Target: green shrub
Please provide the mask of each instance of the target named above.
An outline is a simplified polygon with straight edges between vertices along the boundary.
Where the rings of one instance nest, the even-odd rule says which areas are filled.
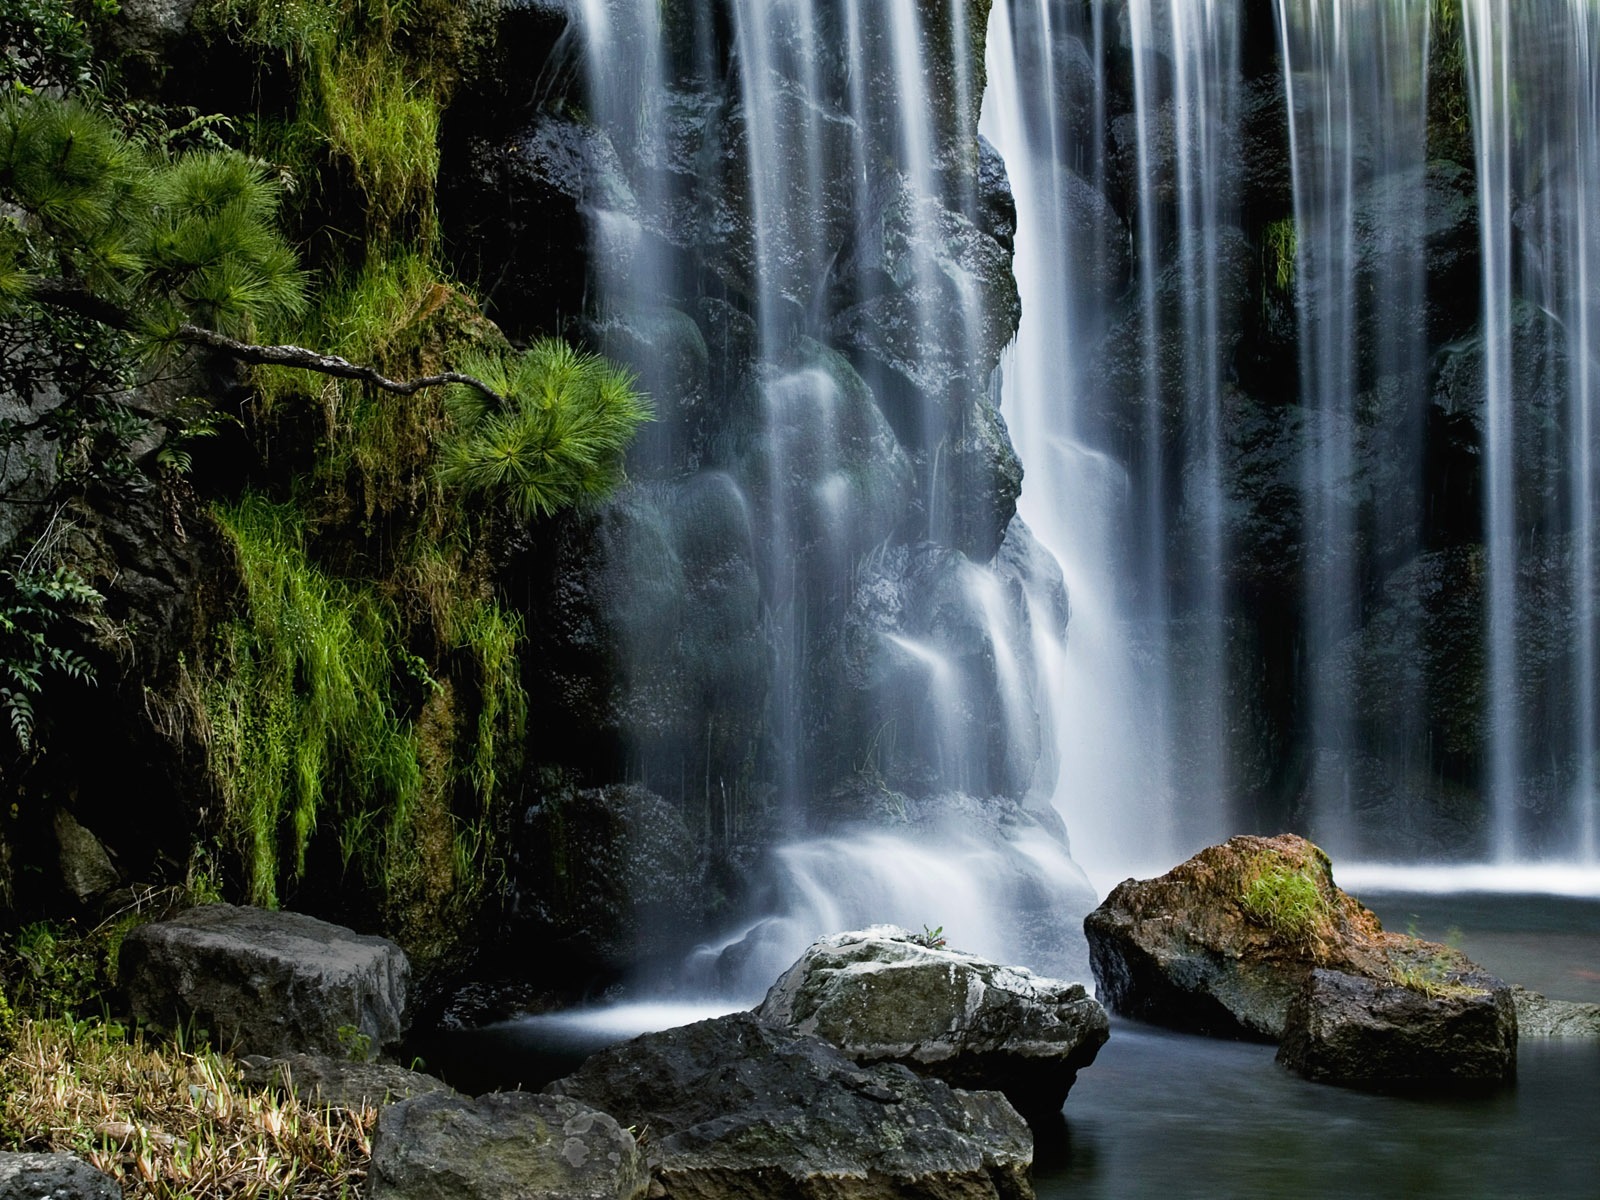
[[[0,707],[6,714],[14,741],[24,754],[33,748],[35,725],[35,703],[51,676],[93,685],[95,670],[81,654],[57,640],[57,625],[72,612],[97,609],[103,597],[65,567],[46,574],[25,570],[0,572]]]

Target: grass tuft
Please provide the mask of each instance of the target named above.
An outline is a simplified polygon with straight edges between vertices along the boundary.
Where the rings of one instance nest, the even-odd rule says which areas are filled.
[[[290,1095],[246,1086],[233,1059],[207,1049],[190,1050],[149,1042],[116,1023],[63,1020],[19,1022],[11,1048],[0,1059],[0,1147],[10,1150],[75,1153],[118,1180],[130,1200],[246,1200],[350,1200],[362,1194],[376,1112],[311,1108]]]
[[[1333,908],[1316,878],[1304,869],[1296,869],[1280,862],[1264,866],[1246,885],[1241,898],[1241,905],[1247,917],[1290,943],[1309,948],[1319,945],[1332,935]]]

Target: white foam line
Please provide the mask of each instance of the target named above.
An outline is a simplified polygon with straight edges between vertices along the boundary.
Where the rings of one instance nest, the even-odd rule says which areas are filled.
[[[1335,881],[1346,890],[1357,893],[1405,892],[1438,894],[1465,893],[1524,894],[1600,898],[1600,864],[1584,863],[1414,865],[1373,863],[1335,863]]]
[[[573,1010],[516,1018],[507,1025],[590,1033],[624,1038],[667,1029],[729,1014],[747,1007],[730,1002],[709,1001],[700,1003],[658,1003],[644,1002]]]

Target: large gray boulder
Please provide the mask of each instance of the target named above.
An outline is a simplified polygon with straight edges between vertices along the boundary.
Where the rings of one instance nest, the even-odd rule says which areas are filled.
[[[122,1200],[122,1190],[115,1180],[70,1153],[0,1153],[0,1200]]]
[[[914,1195],[935,1200],[1031,1200],[1032,1141],[1027,1125],[1002,1095],[994,1092],[965,1092],[914,1074],[898,1063],[861,1067],[825,1041],[765,1025],[751,1013],[740,1013],[641,1037],[593,1056],[575,1073],[545,1089],[598,1107],[650,1133],[648,1147],[654,1180],[664,1200],[891,1200]]]
[[[476,1100],[439,1092],[388,1106],[381,1111],[372,1145],[370,1200],[588,1200],[642,1200],[649,1188],[649,1174],[633,1135],[609,1116],[571,1100],[552,1096],[515,1092],[490,1094]]]
[[[1277,1058],[1280,1063],[1314,1081],[1382,1090],[1423,1090],[1498,1085],[1514,1078],[1518,1035],[1517,1014],[1510,987],[1483,973],[1450,971],[1426,989],[1335,971],[1314,969],[1289,1011]]]
[[[438,1078],[389,1063],[365,1062],[319,1055],[295,1054],[275,1060],[252,1055],[241,1061],[246,1083],[290,1091],[304,1104],[350,1111],[370,1109],[436,1092],[453,1093],[453,1089]]]
[[[874,926],[866,930],[839,934],[814,943],[771,989],[756,1014],[764,1023],[824,1038],[860,1063],[895,1062],[958,1087],[999,1090],[1024,1113],[1059,1111],[1080,1069],[1091,1064],[1110,1033],[1106,1012],[1081,984],[1041,978],[1024,969],[1003,966],[964,952],[927,946],[898,926]]]
[[[239,1052],[276,1057],[300,1052],[341,1056],[375,1054],[398,1043],[405,1031],[409,964],[402,949],[386,939],[364,935],[300,914],[224,905],[194,908],[172,919],[139,927],[129,933],[120,950],[119,975],[134,1016],[159,1028],[175,1028],[193,1020],[209,1030],[218,1042]]]

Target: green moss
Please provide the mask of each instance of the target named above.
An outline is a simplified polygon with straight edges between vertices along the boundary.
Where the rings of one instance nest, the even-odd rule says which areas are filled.
[[[1297,226],[1293,217],[1285,217],[1267,225],[1262,236],[1263,276],[1267,283],[1281,292],[1289,292],[1293,285],[1297,268],[1298,236]]]
[[[413,733],[398,714],[394,688],[395,614],[370,592],[327,577],[308,560],[300,518],[296,511],[247,494],[235,507],[218,509],[215,516],[234,549],[245,594],[244,612],[221,628],[202,694],[210,725],[210,767],[225,801],[227,827],[243,860],[247,893],[254,903],[275,905],[283,882],[303,874],[307,846],[322,817],[325,800],[333,799],[347,858],[363,857],[368,868],[385,863],[393,846],[368,848],[374,813],[382,811],[381,833],[401,837],[422,781]]]

